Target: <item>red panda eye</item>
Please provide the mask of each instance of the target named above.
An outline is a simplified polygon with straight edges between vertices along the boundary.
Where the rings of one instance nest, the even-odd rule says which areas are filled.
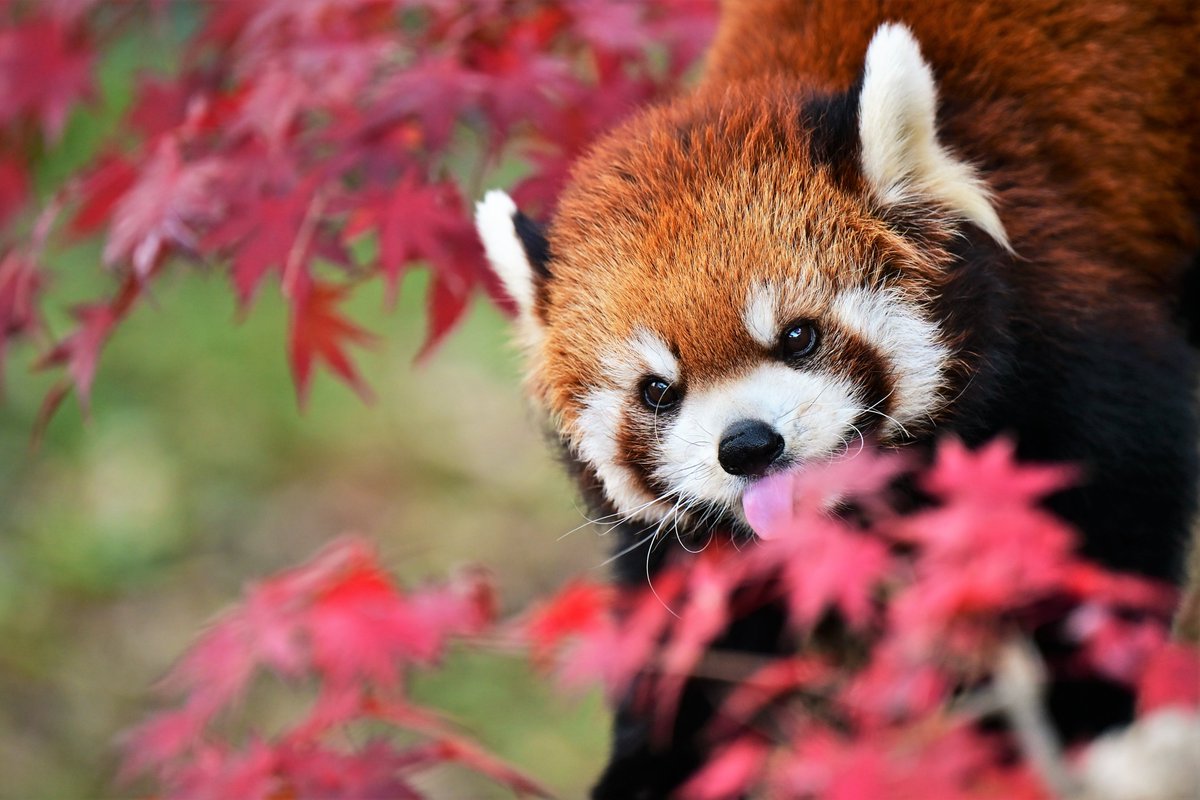
[[[662,378],[655,376],[651,376],[644,380],[641,387],[642,402],[649,408],[656,411],[664,411],[677,405],[681,398],[681,393],[669,382]]]
[[[799,321],[788,327],[781,336],[779,345],[782,356],[789,360],[807,357],[816,350],[819,339],[815,324],[810,321]]]

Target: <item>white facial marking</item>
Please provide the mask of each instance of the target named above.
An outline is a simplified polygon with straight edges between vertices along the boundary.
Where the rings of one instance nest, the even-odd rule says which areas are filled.
[[[942,342],[939,328],[919,313],[912,303],[903,301],[892,292],[855,289],[839,293],[831,309],[840,324],[859,335],[885,358],[892,374],[894,388],[890,399],[891,419],[884,419],[883,432],[893,434],[907,425],[929,415],[940,407],[945,380],[945,369],[952,352]]]
[[[701,500],[720,505],[741,516],[740,500],[748,480],[726,473],[718,461],[718,445],[728,425],[744,419],[761,420],[773,426],[785,439],[784,457],[796,462],[828,457],[855,439],[852,425],[864,406],[853,383],[842,377],[820,373],[799,371],[781,364],[765,363],[744,376],[689,392],[672,423],[662,431],[661,442],[662,464],[654,475],[687,500]]]
[[[602,366],[606,375],[614,385],[632,390],[646,376],[656,375],[672,382],[679,380],[678,365],[668,345],[647,329],[639,328],[628,340],[606,353],[602,360]]]
[[[680,377],[677,361],[664,341],[646,328],[638,328],[626,342],[607,353],[601,360],[608,387],[594,389],[588,393],[577,423],[577,446],[580,456],[594,468],[603,483],[605,492],[620,513],[630,513],[636,508],[640,519],[660,519],[666,510],[642,489],[633,470],[622,463],[617,443],[617,437],[622,418],[637,386],[647,375],[655,375],[674,383]]]
[[[638,330],[635,336],[630,342],[630,347],[636,352],[645,368],[649,373],[663,378],[670,382],[676,382],[679,378],[679,374],[677,362],[668,345],[648,330],[643,328]]]
[[[776,342],[779,333],[778,329],[777,314],[779,295],[777,288],[769,282],[752,287],[748,293],[743,313],[743,320],[746,328],[753,340],[764,347],[772,347]]]
[[[516,303],[523,316],[529,316],[533,306],[534,298],[533,270],[514,226],[513,217],[517,212],[517,206],[504,191],[494,190],[486,193],[485,198],[476,205],[475,224],[489,262],[510,296]]]
[[[580,456],[595,469],[607,497],[621,514],[637,513],[640,519],[659,519],[664,515],[657,502],[642,489],[633,470],[621,463],[617,445],[617,432],[620,425],[628,393],[618,389],[593,389],[586,397],[583,410],[579,415],[577,428],[579,432],[576,444]]]
[[[864,172],[879,201],[888,206],[904,202],[913,194],[930,198],[952,213],[977,225],[1003,247],[1010,248],[1005,230],[991,202],[989,189],[970,165],[957,159],[937,141],[936,126],[937,93],[933,74],[910,30],[902,24],[890,23],[878,27],[866,54],[864,81],[860,96],[859,131],[862,146],[861,159]]]

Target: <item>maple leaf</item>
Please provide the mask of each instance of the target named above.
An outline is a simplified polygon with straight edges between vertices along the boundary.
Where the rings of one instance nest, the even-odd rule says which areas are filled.
[[[944,439],[939,445],[933,467],[925,473],[923,484],[928,491],[947,501],[969,503],[982,507],[995,507],[999,505],[1029,506],[1034,502],[1077,482],[1078,470],[1062,465],[1017,465],[1015,443],[1001,437],[973,452],[956,439]]]
[[[78,324],[76,330],[57,344],[38,361],[42,369],[54,365],[65,365],[83,409],[87,409],[100,353],[117,323],[127,315],[142,292],[137,281],[131,278],[125,280],[115,298],[108,303],[86,304],[77,307],[71,312]]]
[[[312,100],[308,83],[277,61],[271,61],[260,73],[254,82],[248,85],[229,124],[228,136],[235,137],[242,135],[254,135],[260,137],[269,152],[280,152],[288,147],[293,129],[301,112]]]
[[[612,599],[612,589],[608,585],[574,579],[553,596],[530,609],[527,617],[520,628],[521,634],[530,644],[535,661],[545,662],[553,650],[561,646],[568,637],[584,636],[597,631],[608,621],[608,613]]]
[[[887,546],[879,540],[851,533],[839,526],[825,525],[811,530],[804,538],[790,542],[783,563],[784,594],[793,624],[808,627],[815,626],[825,610],[837,610],[850,627],[860,628],[866,625],[873,615],[873,593],[893,566]]]
[[[687,680],[707,648],[727,626],[731,617],[730,596],[743,577],[738,559],[724,560],[720,548],[710,547],[688,568],[685,602],[670,630],[668,640],[659,660],[662,675],[656,683],[655,713],[658,723],[657,734],[661,739],[669,736],[680,695]]]
[[[1153,619],[1128,620],[1097,603],[1086,602],[1071,612],[1066,621],[1068,635],[1083,646],[1079,657],[1100,674],[1110,679],[1128,684],[1134,684],[1154,655],[1166,645],[1168,634],[1161,622]]]
[[[743,495],[743,506],[748,522],[761,539],[769,540],[805,537],[807,526],[827,519],[840,504],[853,500],[870,500],[879,495],[889,483],[910,467],[908,459],[892,454],[881,454],[868,447],[856,454],[843,456],[823,465],[808,465],[753,481]]]
[[[418,640],[432,634],[412,613],[387,575],[376,568],[368,566],[342,575],[336,584],[322,589],[312,600],[311,607],[306,611],[303,626],[310,646],[313,666],[335,686],[360,679],[391,687],[397,683],[404,655],[411,648],[427,649],[431,646]]]
[[[377,97],[370,105],[357,136],[371,136],[392,127],[409,118],[415,119],[420,127],[420,143],[427,148],[436,151],[446,146],[459,119],[470,109],[478,105],[487,88],[487,77],[464,65],[457,57],[449,55],[431,55],[419,59],[402,71],[388,77],[377,89]]]
[[[568,60],[560,55],[546,52],[544,44],[547,36],[566,23],[566,19],[552,9],[545,9],[542,15],[514,23],[500,40],[474,42],[464,56],[466,65],[487,77],[486,87],[481,96],[481,105],[490,123],[493,149],[497,149],[521,122],[548,117],[556,106],[556,97],[578,96],[576,89],[579,83]]]
[[[6,158],[0,158],[0,227],[4,226],[21,208],[25,202],[29,187],[29,183],[24,164],[21,160]]]
[[[138,80],[134,100],[128,115],[128,123],[147,140],[152,140],[179,127],[186,120],[188,108],[194,94],[194,89],[188,82],[156,77],[143,76]]]
[[[931,800],[967,800],[974,784],[987,773],[987,767],[996,757],[984,739],[963,724],[950,729],[934,724],[930,730],[895,730],[884,736],[876,735],[869,738],[840,739],[826,732],[802,730],[794,743],[786,764],[780,767],[776,786],[788,796],[817,796],[830,800],[856,800],[863,798],[890,800],[919,797]]]
[[[251,303],[263,279],[274,269],[282,275],[287,269],[297,272],[306,268],[319,246],[312,228],[319,177],[313,176],[291,191],[259,195],[242,204],[206,237],[203,244],[204,249],[211,252],[230,252],[232,261],[231,278],[240,304],[244,309]]]
[[[1166,708],[1182,706],[1200,712],[1200,649],[1197,645],[1181,642],[1167,642],[1155,653],[1148,660],[1138,682],[1138,707],[1140,716],[1146,716]]]
[[[12,338],[27,334],[41,327],[36,300],[43,283],[43,277],[35,262],[25,254],[15,249],[6,253],[0,261],[0,382],[3,378],[6,352],[8,343]]]
[[[458,321],[462,319],[470,300],[471,294],[460,282],[439,273],[434,279],[429,289],[426,305],[428,316],[428,334],[415,359],[420,362],[430,357],[439,345],[450,332]]]
[[[879,729],[887,725],[924,718],[935,713],[950,695],[953,685],[953,679],[924,653],[911,651],[904,639],[893,635],[886,637],[874,646],[870,662],[853,676],[839,693],[839,700],[854,721],[865,729]]]
[[[651,17],[648,22],[649,36],[654,42],[665,43],[669,61],[668,68],[670,76],[677,78],[700,58],[712,39],[716,29],[718,4],[710,0],[658,0],[653,6]]]
[[[372,335],[347,321],[336,309],[347,296],[350,289],[312,281],[307,282],[296,291],[291,303],[290,328],[290,361],[299,399],[302,405],[307,398],[314,362],[321,361],[366,399],[370,398],[369,390],[360,378],[345,351],[349,344],[367,345],[375,342]]]
[[[412,261],[425,259],[433,262],[438,271],[447,273],[447,279],[465,286],[471,281],[467,276],[474,269],[459,265],[459,253],[453,243],[464,238],[469,223],[457,191],[448,184],[427,184],[410,173],[388,191],[371,193],[351,212],[343,234],[348,240],[372,228],[376,230],[379,243],[379,262],[393,297],[405,269]]]
[[[93,56],[81,33],[71,30],[64,19],[47,16],[33,18],[0,31],[0,125],[12,125],[19,116],[27,115],[37,119],[47,140],[55,141],[60,137],[70,111],[75,103],[90,96],[92,90],[91,73]]]
[[[619,697],[633,682],[637,675],[655,662],[662,645],[662,638],[675,618],[672,606],[686,589],[686,575],[683,569],[671,569],[655,578],[652,586],[640,591],[627,590],[614,597],[614,619],[607,619],[586,636],[578,637],[561,656],[557,674],[561,682],[569,689],[591,683],[600,683],[612,698]]]
[[[720,708],[720,715],[713,727],[713,735],[739,730],[752,723],[756,717],[771,706],[786,700],[789,695],[801,690],[816,691],[822,689],[836,673],[828,663],[808,657],[798,656],[771,660],[733,688]]]
[[[121,198],[114,209],[109,238],[104,251],[105,262],[114,264],[127,258],[132,262],[135,275],[142,279],[146,278],[168,249],[173,247],[196,250],[195,226],[216,220],[223,210],[217,185],[230,176],[230,166],[219,159],[209,158],[186,164],[180,154],[178,142],[171,136],[160,141],[153,157],[134,184]]]
[[[109,222],[117,204],[134,184],[138,176],[138,170],[130,160],[119,156],[107,155],[99,160],[93,168],[79,183],[78,192],[83,201],[71,222],[71,229],[74,234],[82,236],[95,232]]]
[[[679,791],[680,796],[686,800],[724,800],[743,796],[763,780],[768,759],[773,748],[758,736],[748,735],[739,738],[719,749],[704,765]]]
[[[648,4],[639,2],[611,3],[596,3],[585,0],[572,0],[566,4],[577,33],[586,42],[599,51],[625,55],[639,54],[651,43],[650,32],[644,23]]]

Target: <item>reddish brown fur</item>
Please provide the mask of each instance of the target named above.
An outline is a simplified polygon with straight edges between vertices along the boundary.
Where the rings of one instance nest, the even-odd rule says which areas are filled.
[[[935,72],[943,102],[938,118],[942,138],[961,156],[984,167],[999,199],[999,211],[1017,252],[1034,264],[1054,264],[1064,252],[1072,259],[1050,301],[1078,305],[1080,296],[1104,297],[1116,284],[1154,293],[1169,289],[1200,240],[1194,211],[1200,198],[1200,5],[1190,0],[1106,0],[1073,3],[1060,0],[996,0],[973,3],[950,0],[727,0],[704,82],[709,89],[767,74],[788,75],[824,89],[845,89],[858,77],[868,42],[880,23],[900,20],[913,30]],[[1097,253],[1098,263],[1080,263],[1080,253]]]
[[[677,353],[687,381],[700,382],[722,376],[761,357],[761,349],[746,333],[742,315],[749,288],[767,278],[801,278],[822,288],[811,296],[797,298],[797,317],[808,307],[815,317],[838,290],[867,283],[886,263],[928,273],[940,251],[920,252],[869,212],[865,199],[839,191],[828,171],[810,167],[807,135],[798,125],[801,97],[788,94],[778,82],[767,80],[702,93],[650,112],[601,142],[576,170],[549,234],[555,250],[554,277],[543,289],[541,310],[547,323],[541,364],[535,364],[534,391],[569,424],[584,388],[597,380],[604,351],[631,334],[638,325],[651,325]],[[780,204],[779,196],[796,196],[796,203]]]
[[[860,74],[868,41],[882,22],[901,21],[912,28],[940,86],[939,132],[952,151],[982,168],[1021,264],[1013,282],[1033,282],[1042,314],[1068,317],[1078,308],[1097,315],[1108,305],[1157,319],[1200,235],[1192,209],[1200,205],[1200,34],[1200,6],[1188,0],[1081,2],[1030,0],[966,3],[949,0],[728,0],[702,85],[693,95],[645,114],[604,140],[578,165],[551,230],[555,275],[538,298],[546,336],[532,373],[535,394],[569,426],[584,388],[598,381],[597,368],[604,350],[648,320],[679,354],[684,373],[693,382],[729,372],[755,352],[739,319],[748,286],[764,277],[804,275],[826,283],[831,293],[898,262],[926,279],[899,284],[921,296],[941,255],[937,246],[919,252],[874,216],[863,191],[845,192],[837,184],[846,178],[811,166],[806,133],[796,123],[806,97],[846,89]]]

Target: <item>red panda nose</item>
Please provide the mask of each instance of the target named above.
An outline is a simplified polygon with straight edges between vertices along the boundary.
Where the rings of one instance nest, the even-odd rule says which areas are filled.
[[[770,426],[760,420],[741,420],[730,425],[723,433],[718,449],[718,460],[724,470],[733,475],[754,477],[761,476],[783,453],[785,446],[784,438]]]

